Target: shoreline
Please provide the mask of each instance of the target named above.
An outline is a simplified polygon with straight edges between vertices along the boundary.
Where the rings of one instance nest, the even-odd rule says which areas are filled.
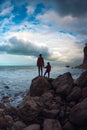
[[[65,73],[61,75],[54,79],[53,78],[41,77],[36,77],[33,79],[32,80],[30,87],[30,89],[24,97],[24,98],[20,104],[16,107],[9,106],[5,106],[5,104],[1,102],[0,103],[1,110],[0,121],[1,121],[0,126],[1,130],[5,129],[7,130],[7,126],[8,126],[8,130],[17,130],[18,128],[21,130],[25,130],[34,128],[34,130],[37,126],[37,130],[41,130],[40,129],[44,130],[48,129],[48,130],[52,129],[52,130],[56,129],[61,130],[72,129],[73,127],[73,130],[79,130],[79,128],[83,128],[83,126],[84,124],[87,129],[87,120],[83,120],[86,119],[87,119],[87,115],[84,113],[87,113],[87,78],[86,80],[87,74],[87,70],[80,75],[80,76],[74,83],[74,81],[70,72]],[[50,128],[53,126],[51,125],[54,125],[54,129]],[[8,97],[4,97],[7,98],[4,100],[8,100]],[[49,128],[48,128],[48,124],[49,124]],[[6,121],[7,119],[7,123]],[[20,125],[21,123],[21,127]]]

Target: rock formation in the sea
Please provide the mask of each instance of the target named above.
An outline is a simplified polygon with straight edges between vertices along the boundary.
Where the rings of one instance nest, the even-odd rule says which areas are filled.
[[[37,77],[33,79],[29,90],[21,103],[15,108],[10,106],[6,106],[4,103],[0,103],[0,130],[87,130],[87,71],[86,71],[81,74],[81,75],[74,83],[71,73],[68,72],[61,75],[54,79],[49,79],[45,77]]]
[[[86,43],[83,51],[84,53],[83,63],[77,67],[80,68],[87,69],[87,43]]]

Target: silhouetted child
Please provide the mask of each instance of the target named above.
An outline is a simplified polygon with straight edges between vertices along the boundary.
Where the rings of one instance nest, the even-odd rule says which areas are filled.
[[[44,74],[44,77],[48,72],[48,79],[50,76],[51,66],[49,62],[48,62],[46,67],[43,67],[47,69],[46,70]]]

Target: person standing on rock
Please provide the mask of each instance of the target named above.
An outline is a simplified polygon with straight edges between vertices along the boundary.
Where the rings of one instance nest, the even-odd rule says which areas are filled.
[[[37,60],[38,73],[40,77],[41,75],[42,77],[43,73],[44,61],[43,56],[42,58],[42,54],[40,54]]]
[[[44,74],[44,77],[48,72],[48,79],[50,76],[51,67],[50,62],[48,62],[46,68],[45,66],[46,70]]]

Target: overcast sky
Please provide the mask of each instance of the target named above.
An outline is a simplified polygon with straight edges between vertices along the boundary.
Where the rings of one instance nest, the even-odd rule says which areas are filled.
[[[44,57],[46,62],[49,61],[54,65],[65,65],[69,64],[72,65],[76,65],[82,63],[83,55],[83,49],[87,40],[87,0],[49,0],[47,3],[47,0],[16,0],[0,0],[0,65],[36,65],[36,61],[39,54],[42,53],[43,57]]]

